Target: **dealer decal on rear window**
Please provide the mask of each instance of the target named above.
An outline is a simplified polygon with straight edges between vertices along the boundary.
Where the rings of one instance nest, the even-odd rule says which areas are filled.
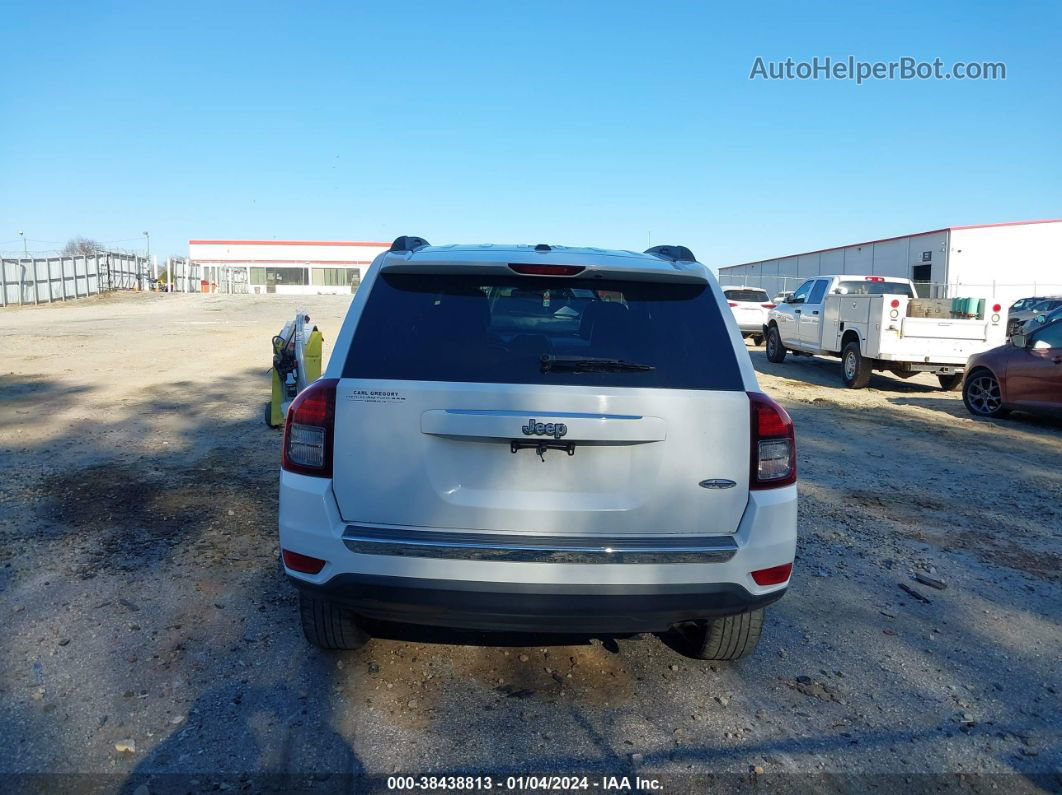
[[[355,389],[348,396],[348,400],[357,402],[378,403],[386,403],[403,402],[407,398],[401,393],[396,391],[376,390],[365,390]]]

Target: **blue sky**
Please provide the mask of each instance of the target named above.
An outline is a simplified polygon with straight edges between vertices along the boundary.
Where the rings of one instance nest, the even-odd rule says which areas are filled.
[[[19,250],[17,230],[24,229],[32,249],[53,249],[75,233],[136,248],[150,230],[153,254],[185,253],[189,238],[386,240],[408,232],[436,242],[545,242],[643,249],[647,241],[689,244],[702,261],[718,265],[950,225],[1062,217],[1062,80],[1057,37],[1062,17],[1059,3],[712,4],[687,2],[531,3],[197,3],[7,3],[0,79],[0,251]],[[753,61],[849,56],[865,60],[1005,61],[1006,81],[771,82],[748,80]]]

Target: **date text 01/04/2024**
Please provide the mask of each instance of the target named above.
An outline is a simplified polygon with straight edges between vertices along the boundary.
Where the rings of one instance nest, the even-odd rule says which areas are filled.
[[[397,791],[423,791],[476,790],[485,791],[495,789],[509,791],[547,791],[564,790],[637,791],[650,792],[663,790],[663,785],[658,779],[626,776],[605,776],[598,778],[583,776],[531,776],[509,776],[503,779],[489,776],[392,776],[387,778],[387,789]]]

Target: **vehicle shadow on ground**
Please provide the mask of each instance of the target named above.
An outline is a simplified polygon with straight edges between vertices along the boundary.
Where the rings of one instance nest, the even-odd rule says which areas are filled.
[[[914,406],[941,412],[955,418],[969,420],[974,422],[994,425],[1001,428],[1017,431],[1042,432],[1062,431],[1062,417],[1047,415],[1033,414],[1018,410],[1003,418],[997,419],[977,417],[971,414],[962,401],[943,399],[904,397],[887,399],[896,406]]]
[[[750,348],[749,353],[754,367],[758,372],[794,381],[800,381],[826,387],[845,389],[841,374],[841,364],[839,359],[824,357],[796,355],[790,353],[782,363],[774,364],[767,359],[765,351]],[[895,376],[874,372],[868,388],[884,392],[915,393],[925,393],[940,392],[939,386],[904,380]]]
[[[155,747],[137,764],[125,780],[121,791],[131,793],[144,784],[151,792],[183,791],[201,789],[192,780],[207,778],[214,789],[227,779],[229,787],[294,791],[303,789],[307,781],[327,782],[331,777],[358,779],[365,775],[365,769],[350,743],[332,728],[333,692],[335,661],[333,655],[306,648],[298,657],[298,661],[273,683],[249,684],[246,678],[229,677],[200,693],[189,709],[186,722]],[[204,743],[204,735],[211,737],[209,743]]]
[[[73,401],[95,389],[91,386],[84,384],[71,384],[49,376],[41,375],[1,375],[0,380],[0,429],[26,423],[36,423],[58,411],[67,409]]]
[[[591,633],[557,633],[541,632],[483,631],[398,623],[372,620],[365,622],[371,637],[410,643],[442,645],[473,646],[496,648],[520,648],[538,646],[586,646],[599,645],[607,651],[614,653],[618,652],[617,640],[629,639],[646,633],[611,634]]]

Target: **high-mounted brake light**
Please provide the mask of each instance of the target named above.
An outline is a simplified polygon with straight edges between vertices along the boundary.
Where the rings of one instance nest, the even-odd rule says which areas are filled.
[[[299,393],[290,405],[286,420],[282,451],[282,468],[288,471],[301,474],[328,478],[332,477],[334,424],[337,379],[320,379]]]
[[[872,276],[867,276],[864,280],[875,282],[883,282],[886,280],[882,277]]]
[[[586,269],[582,266],[554,265],[510,264],[509,268],[517,273],[525,275],[568,276],[574,276]]]
[[[786,410],[764,393],[748,392],[751,412],[750,423],[750,489],[765,489],[794,484],[797,476],[795,435],[793,423]]]
[[[282,552],[283,561],[286,567],[298,572],[310,574],[316,574],[320,572],[326,564],[327,561],[294,552],[285,548]]]

